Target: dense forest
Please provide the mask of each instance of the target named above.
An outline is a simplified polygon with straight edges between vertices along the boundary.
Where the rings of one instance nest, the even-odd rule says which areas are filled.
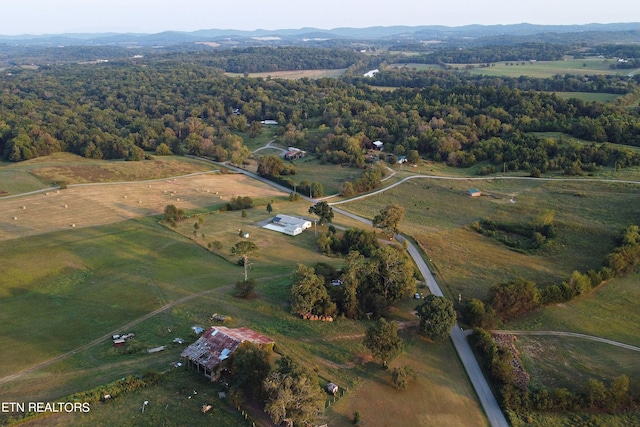
[[[487,161],[483,174],[501,170],[561,171],[578,175],[604,165],[623,167],[640,164],[640,154],[621,145],[640,146],[640,121],[637,104],[640,77],[558,76],[550,79],[483,77],[447,70],[387,70],[373,78],[355,77],[355,70],[372,66],[373,55],[363,61],[360,54],[322,51],[314,58],[302,48],[250,49],[227,56],[202,52],[173,54],[136,61],[126,60],[84,65],[76,64],[43,66],[38,69],[14,69],[0,77],[0,150],[9,161],[19,161],[66,150],[91,158],[138,160],[161,147],[161,153],[194,154],[241,163],[249,154],[237,132],[260,133],[262,120],[273,119],[279,122],[277,133],[282,142],[315,152],[328,161],[363,166],[365,153],[374,140],[384,141],[386,152],[398,156],[416,152],[423,157],[465,167]],[[298,60],[306,67],[350,67],[351,72],[341,79],[289,80],[226,76],[220,67],[252,68],[268,55],[275,67],[289,68]],[[614,104],[560,98],[550,91],[609,92],[624,95]],[[538,137],[535,132],[558,132],[588,141],[588,145]],[[376,91],[371,85],[396,85],[395,91]]]

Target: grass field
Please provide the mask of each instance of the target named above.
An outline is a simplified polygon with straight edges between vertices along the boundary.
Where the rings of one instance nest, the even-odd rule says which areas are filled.
[[[336,78],[340,77],[345,73],[346,69],[319,69],[317,70],[301,70],[265,72],[253,73],[248,73],[249,77],[256,78],[262,78],[267,79],[271,78],[290,79],[294,79],[309,78],[313,79],[328,78]],[[245,75],[241,73],[224,73],[233,77]]]
[[[54,183],[62,181],[71,184],[136,181],[166,178],[217,169],[214,165],[200,161],[183,157],[170,156],[164,157],[160,156],[152,160],[137,162],[92,160],[69,153],[57,153],[50,156],[46,156],[19,163],[0,163],[0,196],[19,194],[51,187]]]
[[[622,184],[496,180],[489,179],[484,180],[466,181],[453,181],[430,179],[417,179],[407,182],[376,196],[341,205],[341,207],[371,218],[386,205],[396,203],[406,207],[406,217],[400,228],[410,234],[418,241],[430,258],[443,292],[453,296],[484,298],[490,285],[522,276],[543,285],[560,282],[574,270],[584,271],[599,267],[603,258],[614,246],[613,235],[638,219],[638,186]],[[483,218],[507,222],[526,223],[547,210],[555,210],[555,222],[558,236],[542,253],[531,255],[515,252],[469,229],[471,223]],[[484,193],[483,197],[473,199],[466,196],[466,188],[477,187]]]
[[[626,75],[630,73],[638,72],[638,70],[613,70],[608,67],[614,62],[603,58],[591,57],[583,59],[575,59],[568,57],[563,60],[557,61],[518,62],[514,61],[498,62],[490,67],[475,67],[469,71],[476,74],[512,77],[527,76],[531,77],[544,78],[567,74],[580,75]],[[461,70],[466,68],[466,64],[448,64]]]
[[[474,397],[474,391],[470,388],[453,348],[449,343],[435,345],[420,337],[413,337],[407,342],[405,353],[390,365],[390,369],[401,366],[409,366],[417,373],[417,380],[405,390],[399,391],[394,389],[391,383],[390,370],[384,370],[377,366],[370,366],[371,378],[361,384],[329,408],[328,415],[329,425],[346,427],[353,424],[353,414],[358,411],[367,425],[404,425],[471,426],[479,426],[488,425]],[[452,365],[457,367],[450,371]]]
[[[190,325],[209,325],[213,312],[231,316],[230,326],[249,326],[275,339],[280,348],[317,370],[323,382],[334,381],[351,390],[366,390],[369,384],[377,384],[378,368],[363,363],[367,355],[361,344],[364,324],[346,320],[329,323],[303,321],[291,315],[287,304],[291,271],[296,264],[322,261],[341,266],[342,260],[320,256],[315,250],[315,237],[311,231],[295,238],[261,229],[256,224],[269,216],[263,204],[273,198],[274,213],[305,214],[309,205],[303,202],[291,203],[275,193],[270,196],[259,184],[252,192],[237,181],[218,181],[216,188],[226,195],[252,195],[261,205],[242,218],[241,212],[211,213],[216,205],[193,203],[191,215],[202,215],[203,223],[196,238],[192,235],[194,216],[180,223],[176,231],[158,224],[157,218],[137,218],[105,225],[48,232],[0,241],[0,278],[0,334],[8,347],[0,355],[0,379],[79,347],[108,333],[133,331],[136,335],[132,355],[112,348],[109,339],[2,385],[0,401],[48,401],[151,369],[163,371],[178,358],[182,347],[170,343],[176,335],[191,341]],[[186,401],[185,391],[194,388],[204,397],[213,395],[198,378],[182,377],[120,398],[86,416],[58,416],[32,421],[29,425],[96,425],[123,417],[124,425],[158,425],[159,420],[177,423],[188,419],[190,425],[209,425],[214,418],[216,425],[238,425],[238,416],[223,405],[214,409],[215,417],[198,413],[199,406]],[[439,421],[444,415],[483,422],[484,418],[460,365],[437,366],[453,357],[453,349],[448,342],[439,346],[411,344],[406,356],[422,377],[412,391],[432,396],[430,374],[437,373],[438,394],[452,390],[440,404],[421,408],[420,419]],[[250,275],[258,280],[256,300],[241,300],[233,297],[233,283],[242,278],[242,269],[228,251],[239,240],[237,229],[247,230],[259,247],[259,256],[252,260]],[[148,192],[148,184],[106,185],[101,196],[77,211],[86,225],[132,197],[121,199],[123,187],[131,195],[137,185]],[[211,180],[242,178],[234,175],[203,175],[201,181],[161,180],[161,184],[189,200]],[[122,326],[184,296],[194,296],[124,331]],[[94,186],[65,189],[48,195],[38,194],[39,200],[51,200],[72,191],[91,192]],[[52,207],[31,202],[26,211],[40,214],[40,221],[50,221],[42,212],[51,212]],[[202,247],[211,239],[220,241],[224,249],[214,254]],[[149,355],[143,349],[168,344],[165,352]],[[360,398],[359,391],[342,398],[351,405]],[[151,401],[146,418],[139,410],[143,400]],[[388,395],[401,402],[403,396],[387,385]],[[340,226],[356,225],[353,220],[335,219]],[[90,208],[100,200],[100,209]],[[398,317],[404,320],[409,316],[402,312]],[[161,207],[168,200],[158,200]]]
[[[173,204],[180,208],[190,210],[229,201],[233,197],[241,196],[258,197],[275,197],[282,194],[269,186],[256,182],[242,175],[205,173],[198,175],[153,181],[134,183],[100,184],[77,186],[14,198],[0,198],[0,210],[4,214],[0,219],[0,240],[15,239],[21,237],[74,228],[80,228],[112,223],[132,218],[162,213],[166,205]]]
[[[606,103],[611,102],[615,100],[621,96],[621,95],[606,93],[580,92],[553,92],[559,97],[565,99],[576,98],[586,102],[599,102]]]
[[[571,74],[578,75],[625,75],[639,72],[640,70],[613,70],[608,67],[615,62],[604,58],[590,57],[582,59],[576,59],[568,57],[563,60],[557,61],[539,61],[535,62],[525,61],[508,61],[496,62],[490,67],[480,67],[479,64],[461,64],[447,64],[459,70],[467,70],[472,73],[494,76],[516,77],[525,76],[541,78],[548,78],[557,75]],[[408,62],[401,64],[392,64],[391,67],[396,67],[401,66],[418,70],[424,70],[436,67],[434,64],[421,64]]]
[[[365,169],[338,165],[327,163],[323,163],[313,155],[308,155],[307,157],[290,162],[295,166],[296,174],[287,176],[299,184],[304,181],[313,182],[320,182],[323,186],[325,195],[337,194],[340,190],[345,181],[354,181],[361,176]],[[281,155],[281,152],[273,150],[261,150],[257,154],[261,156],[272,154]],[[246,168],[256,173],[257,167],[257,163]]]

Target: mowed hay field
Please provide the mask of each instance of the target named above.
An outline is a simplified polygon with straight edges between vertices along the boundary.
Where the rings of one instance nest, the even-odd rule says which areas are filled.
[[[411,180],[375,196],[340,205],[340,207],[371,218],[388,204],[396,203],[406,208],[406,216],[399,229],[410,235],[418,242],[430,259],[430,263],[444,292],[456,300],[459,293],[464,298],[485,298],[488,289],[491,285],[521,277],[532,280],[543,286],[561,282],[575,270],[584,271],[600,267],[603,257],[615,247],[615,234],[640,219],[640,185],[573,181],[511,180],[490,179],[474,180],[455,180],[421,178]],[[557,236],[542,250],[534,254],[524,254],[510,249],[494,240],[476,233],[469,227],[473,222],[485,219],[514,224],[530,224],[538,215],[553,210]],[[466,196],[467,188],[479,188],[483,193],[483,197],[473,198]]]
[[[351,390],[328,409],[329,425],[345,427],[353,425],[353,412],[359,412],[366,425],[385,426],[439,426],[446,427],[469,426],[484,426],[488,425],[465,373],[450,342],[435,344],[420,336],[413,336],[406,341],[405,352],[385,370],[378,365],[369,366],[370,378]],[[403,366],[411,367],[418,378],[404,390],[396,390],[391,383],[391,369]]]
[[[256,197],[274,197],[282,194],[271,187],[241,175],[204,173],[190,176],[144,182],[80,185],[58,190],[51,190],[26,196],[0,199],[0,241],[62,230],[108,224],[133,218],[160,214],[168,204],[173,204],[182,209],[189,210],[227,202],[233,197],[243,196]]]

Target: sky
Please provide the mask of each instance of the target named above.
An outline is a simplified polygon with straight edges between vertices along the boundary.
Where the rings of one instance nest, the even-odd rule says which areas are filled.
[[[484,0],[236,0],[2,0],[0,34],[5,35],[117,32],[156,33],[169,30],[178,31],[193,31],[203,29],[271,30],[310,27],[329,29],[340,27],[362,28],[372,26],[415,25],[437,25],[456,26],[472,24],[513,24],[522,23],[559,25],[570,24],[640,22],[640,0]]]

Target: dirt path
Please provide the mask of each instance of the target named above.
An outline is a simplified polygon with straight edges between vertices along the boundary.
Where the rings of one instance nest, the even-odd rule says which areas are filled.
[[[10,382],[27,374],[44,368],[56,362],[80,352],[93,347],[109,339],[115,334],[125,330],[130,329],[148,319],[167,310],[172,308],[177,305],[208,294],[228,290],[234,285],[223,286],[186,296],[166,304],[151,312],[126,324],[121,326],[98,338],[84,345],[50,359],[44,361],[38,364],[6,377],[0,378],[0,384]],[[289,275],[278,275],[261,278],[260,281],[268,280]]]
[[[505,330],[495,330],[491,333],[510,335],[519,335],[542,336],[550,336],[569,337],[585,339],[603,343],[630,350],[640,352],[640,347],[635,346],[599,337],[577,333],[556,331],[527,331]]]

